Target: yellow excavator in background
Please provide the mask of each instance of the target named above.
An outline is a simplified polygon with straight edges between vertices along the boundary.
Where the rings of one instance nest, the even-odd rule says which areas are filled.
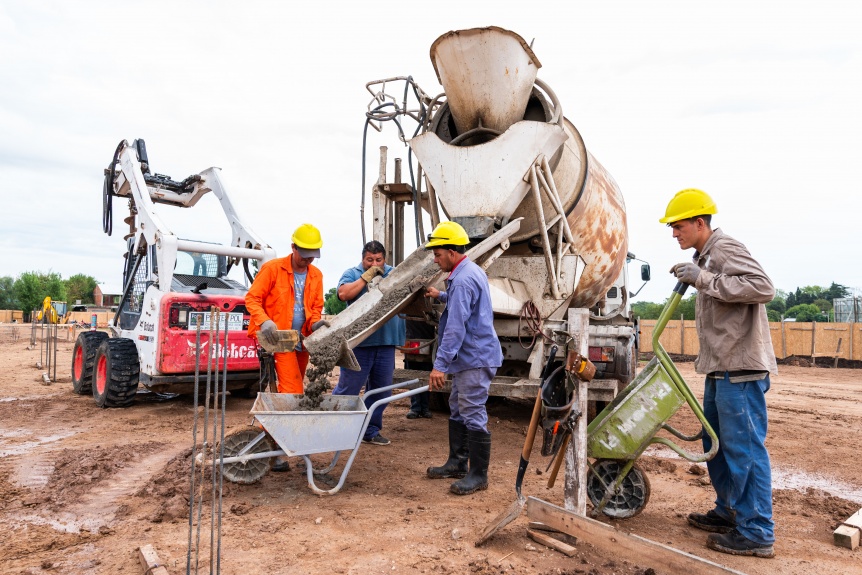
[[[67,303],[63,301],[53,301],[49,295],[43,301],[42,306],[36,316],[35,321],[40,322],[45,321],[52,324],[67,323],[70,314]]]

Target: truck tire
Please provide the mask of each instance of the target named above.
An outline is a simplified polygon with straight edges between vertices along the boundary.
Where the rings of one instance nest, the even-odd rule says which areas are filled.
[[[74,393],[81,395],[91,393],[96,352],[103,341],[109,338],[107,333],[96,331],[88,331],[80,334],[76,340],[73,352],[71,372]]]
[[[102,408],[113,407],[127,407],[133,403],[138,388],[140,367],[137,349],[133,340],[122,338],[111,338],[102,342],[96,354],[92,388],[93,397],[97,405]]]

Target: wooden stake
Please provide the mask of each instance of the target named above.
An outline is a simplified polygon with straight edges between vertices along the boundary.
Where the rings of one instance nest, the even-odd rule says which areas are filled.
[[[544,533],[543,533],[529,529],[527,529],[527,533],[530,538],[539,543],[564,554],[570,557],[572,557],[577,554],[577,549],[573,546],[558,540]]]
[[[139,550],[139,559],[146,575],[169,575],[168,571],[162,564],[153,546],[148,544],[140,547]]]

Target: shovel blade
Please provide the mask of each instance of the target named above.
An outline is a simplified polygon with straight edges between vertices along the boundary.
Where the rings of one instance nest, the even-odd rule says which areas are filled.
[[[502,528],[518,518],[526,503],[526,499],[519,494],[517,499],[506,509],[493,519],[483,531],[480,536],[475,542],[475,546],[481,546]]]

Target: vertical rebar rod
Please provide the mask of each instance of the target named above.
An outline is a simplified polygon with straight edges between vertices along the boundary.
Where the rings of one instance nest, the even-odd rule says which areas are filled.
[[[224,360],[222,376],[221,401],[221,432],[219,444],[218,487],[218,516],[217,539],[216,570],[216,575],[220,574],[221,543],[222,523],[223,483],[223,478],[224,440],[225,430],[227,382],[229,319],[229,314],[225,312],[225,324],[223,352]]]
[[[219,358],[221,351],[219,349],[220,335],[221,313],[214,305],[211,309],[211,315],[216,317],[216,327],[215,338],[213,342],[211,352],[214,356],[215,365],[214,366],[213,389],[212,426],[212,446],[211,450],[212,454],[211,474],[210,545],[210,575],[214,575],[215,531],[216,487],[216,482],[215,478],[216,466],[215,447],[217,427],[217,411],[219,403],[219,377],[220,373]]]
[[[202,445],[202,452],[206,453],[207,443],[208,421],[209,412],[208,411],[212,378],[212,358],[213,342],[216,341],[216,324],[214,324],[214,318],[213,307],[210,310],[210,325],[208,343],[210,347],[210,351],[206,353],[207,359],[207,374],[204,403],[204,419]],[[202,462],[201,467],[201,476],[199,485],[196,542],[196,550],[195,573],[197,573],[199,567],[201,524],[203,504],[203,487],[206,467]]]
[[[193,398],[193,425],[191,459],[190,487],[189,510],[189,525],[186,575],[190,575],[191,571],[191,557],[195,504],[195,485],[198,425],[199,413],[198,415],[199,393],[200,370],[201,350],[201,316],[197,314],[196,319],[195,371]]]

